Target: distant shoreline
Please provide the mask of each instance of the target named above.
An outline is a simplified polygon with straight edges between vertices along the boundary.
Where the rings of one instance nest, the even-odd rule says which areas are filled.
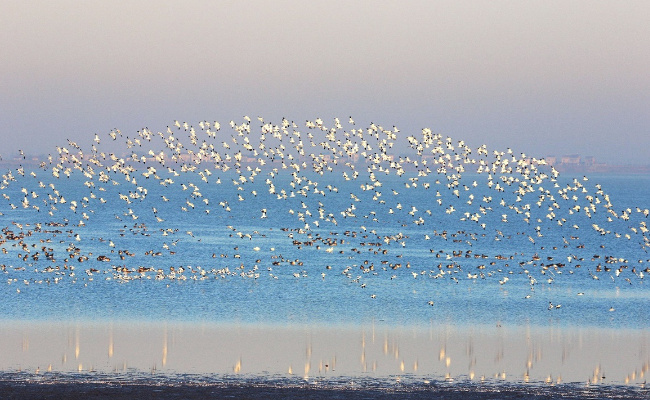
[[[650,174],[650,164],[645,165],[631,164],[628,165],[599,163],[595,164],[586,164],[556,163],[545,166],[540,166],[537,168],[550,170],[551,166],[561,173],[592,174],[632,174],[639,175]],[[10,168],[29,167],[38,168],[43,163],[50,165],[49,160],[45,157],[15,157],[10,159],[4,159],[0,160],[0,168]],[[181,165],[188,162],[188,160],[181,159],[177,160],[165,160],[165,165]],[[345,158],[341,158],[338,164],[342,164],[349,161],[356,166],[370,165],[366,163],[350,161]],[[242,160],[240,165],[259,166],[257,160]],[[281,161],[267,163],[266,168],[281,166]],[[404,164],[405,171],[418,170],[410,164],[409,164]],[[151,159],[147,159],[147,164],[160,164],[157,160]],[[401,155],[401,157],[410,157],[414,160],[414,155]],[[297,160],[300,162],[304,161],[309,164],[312,160]],[[467,173],[476,172],[467,167]],[[121,155],[120,158],[128,158],[128,155]],[[206,165],[214,161],[205,160]],[[112,162],[108,158],[107,163]],[[334,167],[336,168],[336,164],[332,163]]]

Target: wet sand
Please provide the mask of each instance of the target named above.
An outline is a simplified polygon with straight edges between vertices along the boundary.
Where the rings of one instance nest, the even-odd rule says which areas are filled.
[[[648,399],[650,391],[645,388],[626,386],[596,385],[589,386],[570,384],[553,385],[459,382],[438,381],[425,383],[406,379],[402,382],[368,379],[344,380],[324,382],[308,382],[298,379],[229,378],[222,379],[192,376],[180,376],[163,378],[132,376],[119,378],[115,375],[111,378],[100,374],[80,374],[61,376],[54,374],[38,376],[26,373],[0,374],[0,391],[3,399],[24,399],[28,398],[51,399],[65,398],[70,399],[130,399],[134,398],[173,399],[237,398],[246,399],[421,399],[437,398],[452,399],[589,399]]]

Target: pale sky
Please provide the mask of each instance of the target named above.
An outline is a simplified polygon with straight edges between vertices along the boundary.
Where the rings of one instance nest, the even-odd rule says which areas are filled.
[[[163,131],[176,119],[196,124],[201,120],[240,121],[245,114],[278,123],[283,116],[298,122],[319,117],[326,121],[353,116],[358,123],[398,126],[403,134],[416,133],[425,127],[476,147],[485,143],[492,149],[508,148],[534,156],[573,154],[591,155],[610,163],[650,164],[650,1],[171,1],[1,1],[0,10],[0,155],[11,155],[21,148],[27,153],[50,153],[68,138],[88,145],[96,133],[104,135],[114,127],[131,136],[142,127]]]

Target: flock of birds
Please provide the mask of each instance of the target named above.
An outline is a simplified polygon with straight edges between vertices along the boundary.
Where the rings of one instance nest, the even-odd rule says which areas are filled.
[[[649,271],[644,256],[650,246],[646,221],[650,211],[646,208],[616,209],[601,184],[592,184],[587,177],[565,178],[543,159],[507,151],[489,151],[486,145],[475,148],[423,128],[419,135],[404,135],[395,127],[388,128],[372,123],[361,128],[350,118],[345,128],[338,118],[329,125],[319,118],[300,125],[285,118],[278,124],[244,117],[241,123],[232,121],[224,128],[217,122],[201,121],[195,126],[177,121],[162,133],[143,128],[132,138],[115,129],[103,138],[96,134],[88,150],[70,140],[32,170],[22,165],[4,171],[0,187],[4,201],[0,222],[7,224],[0,235],[3,273],[9,275],[8,284],[34,284],[104,280],[156,279],[161,281],[242,278],[298,279],[315,275],[321,279],[341,275],[365,290],[370,276],[403,279],[431,278],[453,281],[493,279],[503,286],[520,275],[533,290],[537,284],[551,284],[562,275],[583,271],[590,280],[609,279],[631,285],[642,281]],[[561,307],[550,302],[549,310]]]

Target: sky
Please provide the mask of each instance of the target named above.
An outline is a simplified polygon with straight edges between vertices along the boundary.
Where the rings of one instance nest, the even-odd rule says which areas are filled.
[[[95,134],[106,135],[113,127],[132,137],[142,127],[163,131],[176,120],[197,124],[200,120],[241,121],[245,115],[277,123],[284,117],[299,122],[319,117],[326,121],[353,116],[358,124],[376,123],[387,127],[398,126],[402,135],[417,134],[424,127],[476,147],[486,143],[490,149],[522,152],[532,156],[579,154],[614,164],[650,164],[650,1],[291,1],[24,1],[2,0],[0,10],[0,155],[10,156],[20,149],[30,154],[51,153],[68,139],[89,146]]]

